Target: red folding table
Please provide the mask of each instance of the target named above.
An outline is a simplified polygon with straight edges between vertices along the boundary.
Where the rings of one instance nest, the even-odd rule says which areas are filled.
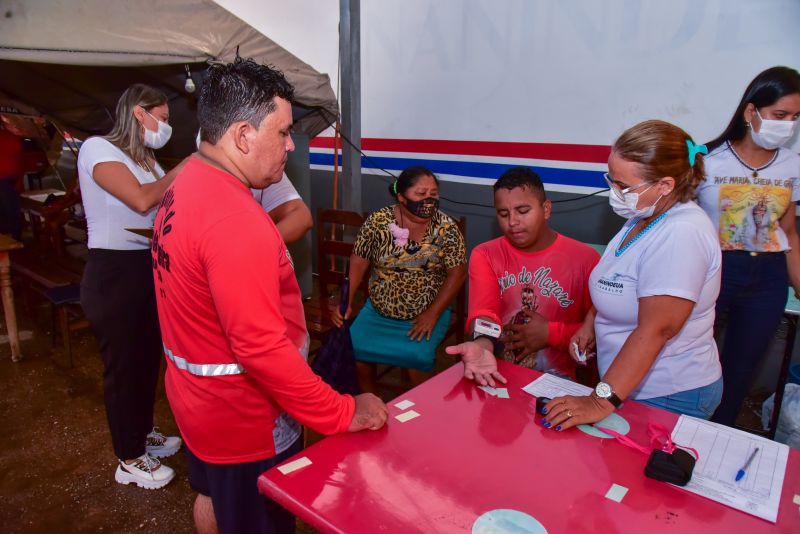
[[[458,364],[391,402],[389,421],[382,430],[330,436],[288,460],[306,456],[312,464],[285,475],[275,467],[261,475],[258,482],[260,491],[324,533],[431,533],[470,532],[477,518],[492,509],[514,509],[534,517],[551,533],[691,532],[800,533],[800,507],[791,501],[800,491],[800,453],[790,451],[777,525],[670,485],[644,477],[643,471],[647,456],[610,439],[595,438],[574,428],[560,433],[533,423],[535,398],[521,390],[541,373],[500,361],[500,370],[508,380],[509,399],[490,396],[462,377],[462,367]],[[618,412],[631,424],[630,438],[646,444],[648,422],[658,422],[671,429],[677,420],[677,415],[629,400]],[[393,417],[403,411],[393,405],[406,398],[421,416],[401,424]],[[604,497],[613,483],[629,488],[621,503]]]

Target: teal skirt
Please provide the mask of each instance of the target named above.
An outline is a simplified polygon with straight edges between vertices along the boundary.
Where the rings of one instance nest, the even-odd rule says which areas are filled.
[[[383,316],[376,311],[369,299],[350,327],[350,331],[356,360],[364,362],[382,364],[399,367],[416,369],[427,372],[432,371],[434,367],[436,347],[443,341],[450,323],[451,311],[447,308],[439,318],[431,334],[431,339],[411,340],[406,334],[415,325],[409,320],[397,320]]]

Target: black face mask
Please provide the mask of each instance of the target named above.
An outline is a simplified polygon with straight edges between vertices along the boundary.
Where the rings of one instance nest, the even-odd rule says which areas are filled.
[[[419,201],[414,201],[406,199],[405,207],[413,214],[418,217],[426,219],[431,218],[438,209],[439,205],[439,199],[437,198],[429,197]]]

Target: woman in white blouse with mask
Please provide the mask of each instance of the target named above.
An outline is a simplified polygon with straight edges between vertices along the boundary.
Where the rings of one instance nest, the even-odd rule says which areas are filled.
[[[82,144],[78,159],[79,180],[88,228],[88,258],[81,285],[81,304],[97,338],[104,362],[104,393],[107,416],[114,450],[118,459],[115,475],[116,482],[154,489],[166,485],[174,476],[174,471],[155,458],[173,455],[181,446],[180,438],[163,436],[153,425],[153,409],[162,353],[149,241],[125,229],[152,227],[156,208],[182,164],[166,175],[155,159],[153,151],[165,145],[170,138],[169,111],[166,97],[161,91],[136,83],[124,92],[117,104],[115,125],[107,136],[90,138]]]
[[[599,422],[628,398],[679,413],[708,419],[718,404],[722,393],[721,368],[713,335],[714,307],[719,291],[721,256],[714,228],[707,216],[692,200],[697,186],[703,179],[703,146],[697,146],[683,129],[662,121],[647,121],[626,130],[613,145],[606,177],[610,187],[609,200],[615,212],[628,220],[610,243],[600,261],[590,275],[589,286],[594,307],[572,340],[582,352],[596,347],[601,380],[592,394],[584,397],[567,396],[554,399],[548,404],[545,425],[559,431],[578,424]]]
[[[800,200],[800,155],[784,147],[793,139],[800,111],[800,73],[788,67],[773,67],[759,74],[748,86],[728,126],[720,136],[707,144],[710,152],[706,159],[707,180],[698,190],[698,203],[708,214],[718,231],[723,259],[723,274],[720,295],[716,306],[717,320],[727,325],[722,346],[721,360],[725,387],[722,401],[713,418],[718,423],[733,425],[783,315],[789,284],[800,291],[800,244],[796,229],[795,202]]]

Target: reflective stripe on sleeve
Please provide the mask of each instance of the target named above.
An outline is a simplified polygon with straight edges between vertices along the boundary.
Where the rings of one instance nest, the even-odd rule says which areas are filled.
[[[164,344],[164,350],[167,357],[180,369],[197,376],[223,376],[243,374],[247,371],[240,365],[235,363],[219,364],[197,364],[189,362],[184,358],[175,354]]]

